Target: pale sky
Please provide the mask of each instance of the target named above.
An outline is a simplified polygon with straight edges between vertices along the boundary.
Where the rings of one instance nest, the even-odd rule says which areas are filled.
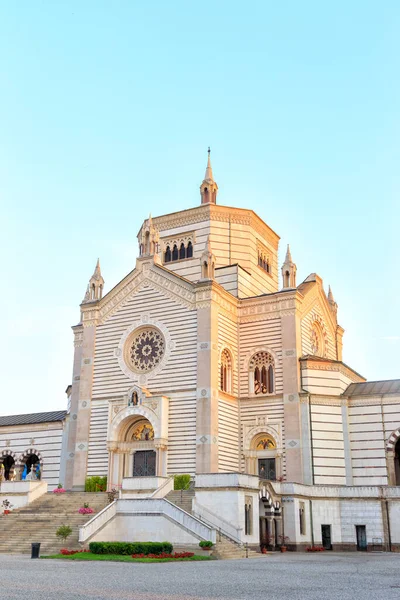
[[[400,101],[400,4],[396,1],[341,0],[331,3],[310,0],[279,2],[264,0],[247,3],[220,0],[196,2],[176,1],[37,0],[33,2],[3,2],[0,6],[0,78],[1,320],[2,342],[0,352],[2,388],[1,415],[65,408],[65,388],[71,381],[73,347],[71,326],[79,321],[79,305],[99,256],[107,292],[134,267],[137,250],[136,235],[144,218],[196,206],[200,203],[199,188],[205,170],[207,145],[211,146],[214,175],[219,185],[219,204],[252,208],[281,236],[280,262],[289,241],[298,270],[298,283],[316,271],[332,289],[339,306],[339,323],[345,328],[344,361],[370,380],[400,377],[399,177]]]

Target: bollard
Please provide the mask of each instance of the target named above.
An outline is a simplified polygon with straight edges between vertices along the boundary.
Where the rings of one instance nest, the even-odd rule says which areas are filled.
[[[32,543],[31,546],[31,559],[39,558],[40,548],[40,543]]]

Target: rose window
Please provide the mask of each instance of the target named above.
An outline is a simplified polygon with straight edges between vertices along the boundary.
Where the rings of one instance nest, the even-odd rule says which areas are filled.
[[[144,373],[153,370],[160,362],[164,354],[165,348],[165,341],[161,332],[153,328],[146,328],[137,332],[131,340],[128,357],[132,369],[137,372]]]

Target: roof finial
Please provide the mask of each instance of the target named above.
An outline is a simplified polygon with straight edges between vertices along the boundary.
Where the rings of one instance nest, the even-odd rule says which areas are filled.
[[[288,243],[287,245],[287,250],[285,259],[285,263],[291,263],[292,261],[291,253],[290,251],[290,247]]]
[[[205,173],[204,181],[212,182],[214,181],[210,157],[210,153],[211,151],[209,146],[208,149],[208,154],[207,167]]]

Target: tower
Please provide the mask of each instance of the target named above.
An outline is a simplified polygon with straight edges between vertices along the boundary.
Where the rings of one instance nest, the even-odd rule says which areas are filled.
[[[82,303],[94,302],[100,300],[102,297],[104,285],[104,280],[101,274],[100,264],[98,258],[94,272],[91,278],[87,287],[86,293]]]
[[[218,190],[218,186],[214,180],[212,170],[210,158],[210,148],[208,148],[208,159],[204,179],[200,187],[201,199],[201,204],[216,204],[216,199]]]
[[[287,250],[285,260],[282,266],[283,289],[291,289],[296,288],[296,274],[297,268],[295,264],[292,260],[289,244],[288,243]]]

